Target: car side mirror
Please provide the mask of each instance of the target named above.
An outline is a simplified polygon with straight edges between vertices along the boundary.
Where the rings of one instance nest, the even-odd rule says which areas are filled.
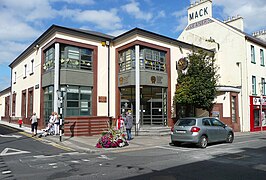
[[[225,124],[223,126],[224,128],[228,126],[229,125]]]

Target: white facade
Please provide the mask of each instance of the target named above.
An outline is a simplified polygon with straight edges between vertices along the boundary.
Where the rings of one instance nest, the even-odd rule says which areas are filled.
[[[217,97],[216,102],[223,104],[223,117],[228,119],[232,118],[232,110],[230,98],[227,98],[228,93],[233,92],[238,93],[238,105],[240,128],[241,131],[251,131],[250,122],[250,96],[260,96],[261,78],[266,78],[266,71],[264,64],[261,64],[260,55],[260,51],[266,52],[266,43],[248,35],[243,30],[243,18],[238,16],[231,18],[227,21],[222,22],[211,17],[212,4],[212,0],[204,0],[199,3],[193,4],[191,6],[188,10],[188,18],[192,12],[199,12],[203,9],[206,9],[206,13],[197,19],[188,19],[188,25],[177,39],[179,40],[209,49],[215,48],[216,53],[215,57],[219,69],[218,74],[220,74],[219,84],[220,88],[217,89],[224,92],[219,96]],[[252,76],[256,76],[256,93],[252,93]],[[251,57],[251,46],[253,46],[255,50],[255,62],[252,62]],[[227,89],[224,87],[232,87],[236,89]]]

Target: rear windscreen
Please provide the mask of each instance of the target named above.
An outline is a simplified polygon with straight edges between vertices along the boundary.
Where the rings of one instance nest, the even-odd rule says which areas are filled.
[[[194,119],[179,119],[181,120],[177,121],[176,125],[179,126],[192,126],[196,124],[196,120]]]

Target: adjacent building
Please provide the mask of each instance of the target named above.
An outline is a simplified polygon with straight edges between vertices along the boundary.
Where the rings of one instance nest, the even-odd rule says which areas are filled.
[[[265,60],[264,56],[266,49],[265,35],[265,31],[259,31],[252,36],[244,32],[244,25],[243,18],[239,16],[230,17],[225,21],[220,21],[212,17],[212,0],[204,0],[192,4],[188,9],[188,24],[178,38],[178,40],[192,44],[209,49],[215,49],[217,64],[219,67],[219,73],[221,77],[219,80],[219,87],[216,88],[221,92],[217,97],[215,106],[213,110],[213,115],[218,116],[223,121],[232,126],[235,130],[250,131],[266,130],[265,116],[266,112],[265,82],[266,74]]]

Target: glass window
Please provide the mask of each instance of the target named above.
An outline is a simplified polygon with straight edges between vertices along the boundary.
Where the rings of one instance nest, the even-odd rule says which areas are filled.
[[[31,62],[31,70],[30,74],[33,74],[34,72],[34,59],[32,59]]]
[[[260,49],[260,61],[262,66],[266,65],[264,63],[264,53],[263,49]]]
[[[45,87],[44,90],[44,118],[46,123],[48,123],[49,119],[49,117],[53,111],[53,86],[48,86],[50,87]]]
[[[27,65],[25,63],[24,68],[24,78],[26,78],[27,72]]]
[[[265,95],[265,78],[261,78],[261,94],[264,95]]]
[[[236,96],[232,96],[231,106],[232,110],[232,122],[235,123],[236,123]]]
[[[176,125],[179,126],[192,126],[196,124],[196,120],[194,119],[179,119],[181,120],[177,121]]]
[[[251,45],[251,61],[252,63],[256,63],[255,58],[255,49],[253,45]]]
[[[92,70],[93,62],[93,51],[90,49],[81,48],[72,46],[64,45],[62,45],[60,51],[61,51],[60,56],[61,67],[66,68],[75,69]]]
[[[49,49],[45,51],[45,61],[43,67],[44,70],[46,71],[54,68],[55,55],[55,51],[54,47],[53,47],[49,48]]]
[[[91,87],[87,87],[71,86],[67,88],[62,88],[65,89],[66,89],[66,116],[87,116],[91,115],[92,105],[91,107],[92,99],[92,89]]]
[[[212,126],[223,126],[223,123],[222,123],[218,120],[214,118],[212,118],[211,121]]]
[[[254,76],[252,76],[252,94],[255,95],[256,95],[256,77]]]
[[[202,125],[206,126],[210,126],[211,124],[210,125],[209,119],[202,119]]]

